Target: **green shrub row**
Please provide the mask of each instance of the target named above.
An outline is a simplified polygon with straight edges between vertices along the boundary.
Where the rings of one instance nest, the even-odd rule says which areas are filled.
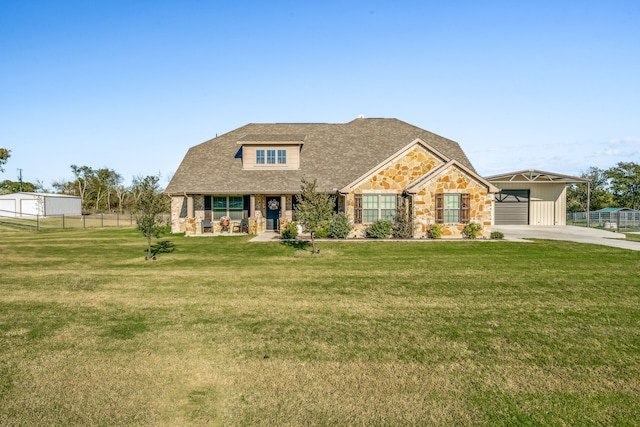
[[[408,239],[413,237],[413,224],[407,219],[398,218],[395,222],[388,220],[378,220],[374,222],[366,229],[365,234],[367,238],[385,239],[389,238]],[[320,238],[330,238],[343,239],[348,236],[352,228],[348,218],[345,213],[337,213],[316,232],[315,237]],[[478,234],[482,230],[482,226],[478,223],[469,223],[464,228],[462,233],[465,238],[472,239],[476,239]],[[282,238],[287,240],[296,239],[298,234],[296,222],[290,222],[282,231]],[[428,238],[441,239],[443,228],[441,224],[432,224],[428,230]],[[495,231],[490,234],[491,239],[501,239],[505,236],[500,231]]]

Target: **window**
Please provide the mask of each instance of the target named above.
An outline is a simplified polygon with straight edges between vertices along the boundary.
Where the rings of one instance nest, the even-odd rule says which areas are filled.
[[[276,162],[276,150],[267,150],[267,164],[275,164]]]
[[[286,164],[286,150],[282,149],[279,149],[277,153],[278,155],[278,156],[277,160],[278,164]]]
[[[265,164],[265,150],[256,150],[256,164]]]
[[[219,220],[223,216],[229,216],[233,220],[241,220],[243,217],[243,197],[239,196],[217,196],[213,198],[213,213],[214,211],[213,220]]]
[[[436,223],[457,224],[462,223],[464,224],[469,223],[470,203],[470,198],[469,194],[448,194],[438,193],[436,196]]]
[[[368,194],[364,195],[355,195],[355,217],[354,219],[356,223],[372,223],[379,219],[394,221],[395,219],[397,204],[397,195],[393,194]]]
[[[461,205],[460,200],[460,194],[444,194],[444,223],[460,223],[460,209]]]

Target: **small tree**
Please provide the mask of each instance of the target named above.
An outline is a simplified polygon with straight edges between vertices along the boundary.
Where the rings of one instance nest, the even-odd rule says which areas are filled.
[[[312,249],[312,253],[316,253],[315,242],[315,235],[331,218],[334,212],[335,200],[334,196],[324,193],[318,192],[316,188],[316,179],[312,182],[302,179],[301,193],[296,196],[297,203],[295,208],[297,219],[311,235]]]
[[[139,195],[133,208],[138,228],[147,239],[148,246],[147,253],[147,258],[152,258],[152,238],[159,238],[164,230],[163,214],[169,210],[169,201],[167,196],[163,194],[158,184],[159,180],[159,176],[148,176],[144,178],[134,178],[133,186]]]
[[[414,226],[410,215],[405,202],[405,198],[401,198],[396,210],[395,220],[392,227],[392,237],[402,239],[409,239],[413,237]]]

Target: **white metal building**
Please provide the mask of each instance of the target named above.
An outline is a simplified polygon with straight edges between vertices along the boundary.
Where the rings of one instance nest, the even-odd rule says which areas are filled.
[[[486,177],[485,179],[501,190],[495,197],[494,206],[494,225],[566,225],[566,185],[591,182],[588,179],[531,169]]]
[[[77,196],[72,196],[56,194],[44,193],[18,192],[9,194],[0,195],[0,216],[7,217],[33,216],[78,215],[82,215],[81,202],[81,198]]]

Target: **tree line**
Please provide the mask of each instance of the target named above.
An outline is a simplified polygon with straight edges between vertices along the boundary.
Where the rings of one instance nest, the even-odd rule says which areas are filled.
[[[589,210],[593,211],[609,207],[623,207],[640,210],[640,164],[633,162],[620,162],[608,169],[603,169],[596,167],[591,167],[579,176],[591,180],[590,184],[584,183],[570,185],[567,189],[567,212],[582,212],[587,211],[587,199],[589,199]]]
[[[74,180],[55,182],[52,185],[57,192],[61,194],[80,196],[82,203],[83,213],[119,213],[130,212],[136,209],[145,193],[148,189],[146,184],[149,178],[154,178],[154,190],[161,194],[161,190],[157,185],[160,176],[148,177],[134,177],[130,186],[125,186],[123,177],[113,169],[105,168],[96,169],[88,166],[71,165],[71,169],[74,176]],[[166,212],[169,208],[168,197],[166,199]]]

